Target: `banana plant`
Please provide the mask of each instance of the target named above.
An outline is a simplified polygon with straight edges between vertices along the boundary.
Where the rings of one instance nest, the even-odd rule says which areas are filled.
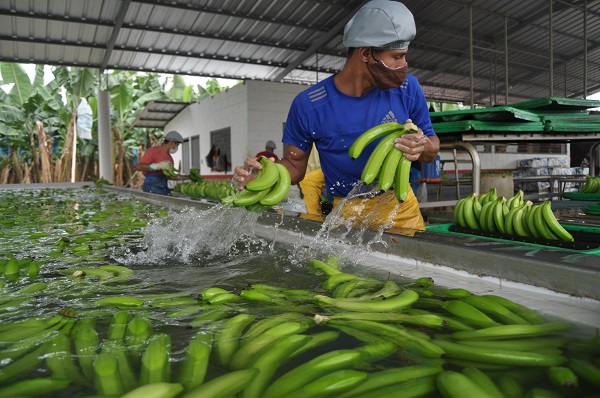
[[[116,71],[108,77],[108,83],[113,111],[111,113],[113,146],[114,150],[112,159],[116,172],[113,183],[117,186],[123,186],[125,179],[134,173],[126,159],[132,152],[132,148],[143,138],[143,131],[132,127],[133,123],[148,101],[166,98],[164,91],[157,83],[157,77],[144,77],[141,82],[136,82],[137,75],[131,72]],[[153,91],[144,91],[148,88]]]
[[[228,87],[221,86],[217,79],[209,79],[206,83],[206,87],[202,87],[201,85],[197,85],[198,95],[195,99],[197,101],[207,98],[214,95],[227,89]]]
[[[43,180],[42,175],[51,175],[51,170],[41,170],[40,157],[44,156],[51,157],[51,147],[38,147],[38,134],[50,134],[65,126],[60,119],[56,117],[56,111],[62,107],[60,99],[59,87],[54,81],[44,86],[43,77],[44,73],[42,65],[36,66],[35,76],[32,82],[22,66],[14,63],[1,63],[0,70],[2,74],[3,84],[12,84],[10,91],[0,90],[0,144],[10,152],[10,165],[12,169],[15,182],[50,182],[47,178]]]
[[[93,69],[83,68],[77,68],[57,67],[52,70],[57,84],[64,89],[65,94],[66,104],[59,112],[59,116],[68,128],[61,132],[62,144],[62,152],[55,166],[55,181],[66,181],[69,176],[73,153],[72,154],[73,140],[78,138],[75,133],[76,114],[76,110],[82,98],[87,98],[92,96],[96,91],[98,83]]]

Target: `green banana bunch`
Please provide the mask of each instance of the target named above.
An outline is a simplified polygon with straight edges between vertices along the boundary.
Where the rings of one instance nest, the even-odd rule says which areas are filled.
[[[370,155],[361,175],[361,181],[367,184],[371,183],[377,179],[378,189],[384,191],[395,186],[395,195],[400,203],[404,201],[408,194],[410,168],[411,162],[403,156],[402,152],[395,149],[394,144],[395,139],[407,133],[415,133],[419,131],[414,124],[410,123],[403,125],[393,122],[389,122],[374,127],[366,131],[358,137],[349,149],[349,155],[353,160],[359,157],[366,146],[377,139],[383,137]]]
[[[170,382],[171,374],[171,367],[170,363],[171,353],[171,339],[170,335],[163,333],[157,333],[151,337],[142,356],[141,363],[140,381],[139,384],[142,385],[164,382]]]
[[[372,397],[380,397],[385,395],[380,393],[383,388],[394,387],[394,394],[389,396],[397,396],[401,390],[403,396],[414,396],[405,393],[405,389],[399,388],[399,383],[415,384],[419,384],[422,379],[428,376],[433,376],[442,373],[444,370],[441,364],[422,364],[382,370],[370,373],[368,379],[363,383],[351,390],[343,394],[339,395],[339,398]],[[428,395],[425,392],[423,396]],[[417,397],[422,395],[413,395]]]
[[[318,305],[331,306],[349,311],[368,312],[384,312],[395,311],[408,306],[417,301],[419,298],[418,294],[414,291],[410,289],[406,289],[394,297],[383,300],[360,301],[350,298],[334,298],[321,295],[315,295],[315,299]]]
[[[495,382],[489,375],[478,368],[472,366],[468,366],[462,369],[462,373],[468,377],[489,394],[495,398],[504,398],[504,395]]]
[[[343,369],[329,373],[322,377],[305,385],[301,388],[285,396],[292,398],[314,397],[318,395],[334,397],[351,390],[359,386],[367,380],[368,374],[364,372],[351,369]]]
[[[600,193],[600,177],[594,176],[586,175],[586,179],[584,184],[580,190],[577,192],[582,193]]]
[[[584,380],[589,383],[596,388],[600,388],[600,366],[593,362],[589,360],[574,358],[569,358],[568,365],[580,379]]]
[[[239,349],[239,339],[243,331],[250,323],[254,321],[255,316],[250,314],[243,313],[235,316],[226,321],[223,327],[215,336],[213,347],[218,362],[221,366],[228,367],[230,361],[235,352]]]
[[[535,226],[545,239],[558,239],[569,242],[573,242],[574,240],[573,236],[559,223],[551,208],[551,201],[547,201],[535,207],[541,208],[535,213]]]
[[[0,396],[5,397],[30,396],[38,396],[50,394],[67,388],[71,382],[67,380],[56,379],[52,377],[39,377],[41,378],[36,378],[19,381],[7,386],[0,387]]]
[[[321,377],[325,374],[339,370],[348,369],[352,368],[354,364],[363,359],[363,354],[356,350],[344,349],[324,353],[288,371],[276,380],[264,391],[263,398],[273,398],[284,397]]]
[[[121,398],[174,398],[178,396],[184,389],[182,385],[178,383],[170,383],[161,382],[144,385],[132,390],[122,396]]]
[[[380,124],[369,129],[360,135],[349,148],[349,154],[351,159],[357,159],[361,154],[367,145],[377,139],[387,135],[395,131],[400,131],[405,129],[405,126],[400,124],[396,122],[389,122]]]
[[[182,398],[197,398],[220,397],[232,397],[243,391],[258,374],[259,370],[252,368],[248,368],[229,372],[214,378],[190,390],[183,395]]]
[[[89,325],[83,328],[82,328],[76,333],[74,342],[76,355],[79,359],[79,364],[84,374],[88,379],[93,380],[94,374],[93,362],[100,345],[99,340],[99,336],[96,330],[93,326]]]
[[[369,157],[361,175],[361,180],[366,184],[370,184],[379,176],[382,171],[382,166],[386,158],[391,151],[394,150],[395,139],[400,137],[403,134],[399,131],[395,131],[388,134],[378,143]],[[393,176],[397,167],[397,163],[400,159],[397,157],[396,163],[387,167],[392,167],[392,176]]]
[[[524,201],[523,191],[519,190],[515,195],[510,198],[498,197],[495,188],[484,194],[479,196],[475,193],[459,200],[455,206],[453,213],[454,223],[460,227],[493,232],[500,232],[506,234],[522,236],[531,236],[551,240],[562,240],[568,242],[574,242],[574,237],[558,221],[551,209],[551,201],[536,205],[529,201]]]
[[[281,202],[287,195],[291,187],[291,177],[289,172],[286,167],[279,163],[271,162],[268,158],[261,156],[258,160],[262,166],[258,173],[257,177],[245,186],[246,189],[236,194],[222,199],[222,204],[232,204],[239,207],[243,206],[250,210],[255,210],[252,206],[257,205],[256,210],[262,210],[268,208]]]
[[[288,359],[299,349],[306,345],[313,337],[301,334],[295,334],[282,338],[269,348],[252,364],[251,368],[258,369],[259,373],[242,392],[242,398],[259,398],[268,386],[274,375],[284,362]]]
[[[543,367],[558,366],[567,362],[567,358],[560,353],[533,352],[529,350],[524,351],[507,349],[490,346],[481,347],[466,345],[446,339],[434,339],[433,343],[442,348],[446,353],[449,358],[454,358],[482,363],[487,363],[510,366],[537,367]]]
[[[524,222],[525,216],[530,209],[533,204],[530,200],[514,208],[510,209],[506,216],[505,225],[506,233],[510,234],[514,234],[520,236],[529,236],[530,234],[527,224]]]
[[[439,390],[444,398],[496,398],[492,394],[478,384],[468,376],[465,374],[457,371],[449,370],[439,374],[436,379],[436,383]]]
[[[481,203],[478,198],[478,195],[474,192],[468,196],[459,200],[456,205],[454,211],[454,219],[456,224],[461,227],[475,229],[481,229],[479,214],[481,213],[482,207]]]
[[[168,177],[175,177],[179,176],[179,171],[175,169],[165,169],[163,170],[162,170],[164,175],[165,175]]]
[[[209,332],[199,332],[190,341],[185,350],[185,354],[178,372],[177,381],[187,390],[192,389],[202,384],[204,381],[209,363],[210,356],[213,348],[213,334]]]
[[[490,206],[498,200],[497,189],[492,187],[488,192],[480,195],[474,192],[464,198],[458,200],[453,212],[454,221],[456,225],[464,228],[479,229],[490,231],[487,225],[486,213]],[[486,212],[482,212],[485,206]]]
[[[288,321],[277,325],[267,330],[248,341],[233,353],[229,362],[229,367],[234,370],[238,370],[246,368],[264,352],[279,340],[288,336],[302,333],[309,328],[308,322],[300,321]]]
[[[191,168],[189,174],[190,180],[193,182],[198,183],[203,181],[204,179],[200,174],[200,172],[198,168]]]
[[[572,369],[566,366],[552,366],[548,368],[548,377],[551,382],[558,387],[563,388],[574,388],[578,387],[579,381],[577,376]]]
[[[96,390],[98,394],[112,396],[110,395],[118,396],[122,396],[125,392],[119,371],[117,359],[107,352],[102,352],[97,354],[93,362],[94,370],[94,381]]]

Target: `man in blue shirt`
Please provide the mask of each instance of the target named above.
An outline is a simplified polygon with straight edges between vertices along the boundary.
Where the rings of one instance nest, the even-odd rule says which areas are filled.
[[[294,100],[290,109],[282,141],[286,144],[285,155],[279,162],[288,167],[294,185],[304,178],[312,144],[316,144],[325,180],[324,196],[333,199],[334,206],[338,206],[359,182],[362,171],[377,141],[370,144],[356,160],[350,160],[348,149],[363,132],[376,125],[392,121],[403,123],[412,121],[418,128],[418,134],[406,134],[395,140],[395,149],[402,151],[408,160],[429,162],[434,160],[439,150],[439,141],[432,128],[427,103],[416,77],[407,74],[408,65],[406,59],[409,43],[415,36],[416,30],[413,15],[402,3],[388,0],[372,0],[363,6],[347,24],[344,31],[344,44],[348,49],[348,57],[341,71],[299,94]],[[369,195],[368,203],[358,198],[343,202],[345,210],[342,214],[360,223],[366,222],[369,227],[380,226],[386,228],[392,226],[414,229],[425,229],[415,196],[411,190],[407,199],[401,204],[396,200],[392,191]],[[250,173],[251,168],[260,169],[260,164],[253,158],[248,158],[244,165],[235,168],[234,179],[241,190],[247,182],[255,178],[256,172]]]

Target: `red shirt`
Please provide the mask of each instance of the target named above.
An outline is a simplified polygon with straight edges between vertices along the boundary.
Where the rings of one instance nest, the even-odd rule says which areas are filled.
[[[143,164],[148,164],[157,163],[165,160],[170,161],[173,165],[174,161],[169,153],[164,151],[160,146],[154,146],[147,149],[139,162]],[[154,171],[144,172],[145,175],[152,175],[163,174],[162,170],[158,170]]]
[[[279,158],[276,154],[272,153],[270,155],[265,151],[259,153],[254,157],[266,156],[264,157],[270,158],[274,158],[276,162]]]

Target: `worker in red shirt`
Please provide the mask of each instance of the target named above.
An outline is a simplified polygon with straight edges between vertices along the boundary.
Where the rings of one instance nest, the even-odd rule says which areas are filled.
[[[274,158],[275,161],[279,160],[279,157],[273,152],[276,148],[274,141],[270,140],[268,140],[265,145],[265,151],[260,152],[254,156],[258,159],[261,155],[262,156],[269,158]]]
[[[164,137],[162,143],[147,149],[137,166],[136,170],[144,172],[145,177],[142,189],[145,192],[166,195],[170,194],[171,190],[168,186],[168,179],[179,180],[188,179],[189,177],[185,175],[169,176],[165,175],[164,170],[174,170],[174,161],[171,155],[177,152],[179,146],[183,141],[183,137],[176,131],[170,131]]]

